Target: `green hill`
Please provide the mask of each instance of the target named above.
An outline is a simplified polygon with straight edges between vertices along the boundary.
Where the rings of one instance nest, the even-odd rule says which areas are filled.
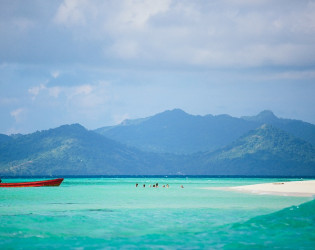
[[[315,175],[315,147],[311,144],[293,136],[281,130],[268,125],[264,125],[259,128],[250,132],[222,149],[212,153],[206,153],[200,154],[197,158],[201,165],[200,174],[238,175],[254,175],[277,176],[294,176],[298,175],[303,176]]]
[[[244,117],[241,118],[243,119],[252,122],[256,122],[260,125],[264,124],[268,124],[285,131],[293,135],[298,138],[302,139],[308,142],[309,142],[315,146],[315,125],[305,122],[298,120],[279,118],[274,115],[271,111],[265,110],[258,114],[259,115],[248,117],[250,116]]]
[[[175,174],[173,171],[169,172],[170,166],[176,165],[166,156],[162,157],[156,154],[144,153],[136,149],[127,147],[86,129],[77,123],[73,125],[65,125],[55,129],[20,136],[0,144],[0,174],[6,176],[23,175],[27,176],[40,175],[118,175],[157,174],[162,173],[171,174]]]

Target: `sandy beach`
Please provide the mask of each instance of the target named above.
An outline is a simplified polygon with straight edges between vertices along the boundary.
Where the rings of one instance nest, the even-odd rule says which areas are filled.
[[[260,194],[280,195],[285,196],[299,196],[310,197],[315,196],[315,180],[307,180],[305,181],[280,182],[279,182],[259,184],[252,185],[248,185],[232,187],[220,188],[220,189],[236,191],[242,192],[246,192]]]
[[[275,195],[294,196],[303,196],[310,197],[314,195],[315,195],[315,180],[308,180],[306,181],[301,181],[283,182],[279,182],[259,184],[242,186],[232,187],[228,188],[231,190],[239,191],[244,192],[248,192],[260,194],[271,194]]]

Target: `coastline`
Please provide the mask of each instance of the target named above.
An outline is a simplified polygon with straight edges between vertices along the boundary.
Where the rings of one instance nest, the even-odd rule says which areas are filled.
[[[311,197],[315,196],[315,180],[308,180],[304,181],[281,182],[279,182],[249,185],[230,187],[218,188],[214,188],[229,191],[234,191],[250,193],[263,195],[265,194],[269,195],[292,196]],[[207,189],[213,189],[213,188],[204,188]]]

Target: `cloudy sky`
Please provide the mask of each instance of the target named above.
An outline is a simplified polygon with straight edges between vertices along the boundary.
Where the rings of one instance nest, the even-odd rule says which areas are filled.
[[[191,114],[229,114],[233,116],[254,115],[265,109],[271,110],[279,117],[299,119],[315,124],[315,0],[193,0],[62,0],[52,1],[30,0],[0,0],[0,133],[27,133],[71,123],[79,123],[90,129],[117,124],[123,120],[149,116],[169,109],[180,108]]]

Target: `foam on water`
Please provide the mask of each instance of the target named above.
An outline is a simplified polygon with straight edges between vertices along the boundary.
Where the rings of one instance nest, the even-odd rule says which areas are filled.
[[[235,179],[159,178],[86,178],[76,179],[66,179],[60,187],[22,188],[0,189],[0,248],[17,248],[21,249],[55,247],[78,248],[140,248],[205,248],[268,247],[279,246],[284,247],[289,240],[298,238],[299,248],[306,248],[315,243],[314,232],[311,225],[315,223],[314,216],[310,211],[314,211],[315,205],[311,198],[248,194],[218,190],[207,190],[202,187],[222,187],[244,185],[267,182],[284,181],[283,179]],[[147,187],[158,182],[159,188]],[[171,188],[163,188],[162,184],[169,184]],[[135,183],[139,183],[139,187],[135,188]],[[146,188],[141,187],[145,182]],[[294,245],[287,244],[289,248]]]

